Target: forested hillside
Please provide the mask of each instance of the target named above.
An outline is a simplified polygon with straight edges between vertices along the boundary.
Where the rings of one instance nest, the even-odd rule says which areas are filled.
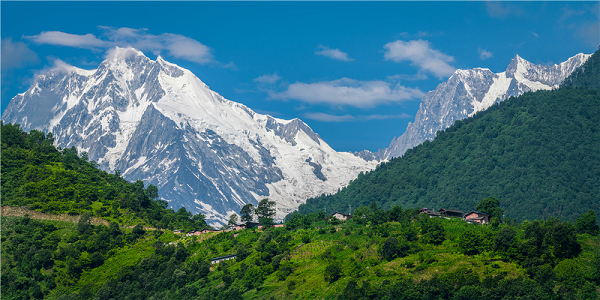
[[[284,228],[250,229],[193,236],[177,235],[169,232],[134,230],[121,230],[116,226],[92,226],[83,221],[78,224],[16,217],[2,217],[2,299],[224,299],[478,299],[598,299],[600,279],[600,242],[596,217],[591,211],[577,219],[576,225],[556,219],[521,223],[495,223],[489,226],[469,224],[459,219],[450,220],[431,218],[417,210],[396,207],[386,212],[372,205],[360,211],[362,217],[343,222],[325,216],[323,212],[305,215],[294,214]],[[236,253],[236,259],[210,265],[210,259]]]
[[[374,171],[361,175],[338,193],[310,199],[297,210],[304,214],[325,209],[332,211],[338,210],[346,212],[349,204],[353,207],[365,206],[374,201],[387,208],[395,205],[433,209],[446,208],[468,211],[474,209],[479,199],[491,196],[501,199],[506,216],[522,220],[547,218],[552,216],[571,221],[590,208],[600,214],[600,90],[587,88],[596,86],[598,51],[588,62],[568,80],[577,88],[566,86],[558,90],[530,92],[498,104],[468,119],[458,121],[445,131],[439,133],[433,142],[428,141],[410,150],[403,156],[381,164]]]
[[[304,215],[292,214],[284,228],[249,229],[189,236],[174,233],[170,230],[144,230],[142,224],[158,227],[204,228],[201,215],[195,218],[182,209],[175,213],[159,200],[152,186],[144,188],[143,182],[130,183],[113,174],[103,172],[72,149],[54,149],[51,135],[35,131],[24,134],[17,125],[2,124],[2,202],[50,213],[67,213],[81,216],[77,223],[33,219],[28,216],[1,216],[2,299],[252,299],[470,299],[482,297],[489,299],[597,299],[600,280],[600,245],[596,215],[590,210],[578,217],[574,225],[554,218],[517,224],[514,220],[483,226],[466,223],[460,219],[433,219],[415,209],[404,209],[396,205],[389,210],[380,209],[375,202],[356,210],[354,219],[344,222],[328,217],[321,211]],[[210,265],[211,258],[236,254],[236,259]],[[90,216],[99,216],[110,221],[109,226],[91,224]],[[497,201],[484,200],[487,210],[499,212]],[[133,228],[120,226],[138,224]]]
[[[563,82],[561,86],[580,87],[586,87],[590,89],[595,89],[600,90],[600,57],[596,51],[596,55],[592,55],[581,67],[576,70]]]
[[[167,209],[168,202],[159,199],[157,187],[150,185],[146,188],[140,179],[134,183],[129,182],[120,177],[120,174],[112,174],[99,170],[96,162],[87,160],[87,153],[78,154],[76,148],[55,149],[52,134],[34,130],[28,133],[22,131],[18,124],[1,124],[1,144],[2,150],[1,165],[2,205],[17,206],[25,206],[29,209],[54,214],[62,214],[81,215],[85,213],[102,218],[110,222],[131,226],[139,224],[159,228],[201,229],[205,224],[203,214],[193,215],[183,208],[175,212],[171,209]]]

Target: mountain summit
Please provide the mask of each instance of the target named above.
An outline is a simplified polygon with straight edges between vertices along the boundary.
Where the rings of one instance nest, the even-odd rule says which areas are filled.
[[[64,148],[74,146],[80,151],[84,151],[104,169],[113,172],[119,169],[127,180],[141,179],[159,187],[160,195],[174,208],[184,207],[193,212],[202,212],[212,224],[225,221],[227,214],[238,211],[246,202],[255,204],[264,197],[277,202],[278,219],[296,208],[308,198],[336,191],[358,175],[375,167],[376,162],[368,162],[350,153],[336,152],[300,119],[284,120],[256,113],[242,104],[230,101],[213,91],[191,72],[159,57],[154,61],[132,48],[115,48],[108,53],[107,58],[96,70],[85,70],[61,64],[39,76],[28,90],[12,99],[3,116],[4,122],[19,123],[24,130],[36,129],[53,133],[56,145]]]
[[[556,89],[573,71],[584,63],[592,55],[578,54],[561,63],[549,66],[537,65],[525,60],[518,55],[513,58],[504,72],[494,73],[488,69],[478,68],[467,70],[457,70],[446,82],[442,83],[434,90],[427,93],[423,97],[414,123],[409,123],[404,134],[393,139],[389,147],[378,152],[378,157],[385,160],[403,155],[406,151],[420,144],[426,140],[433,140],[437,131],[446,129],[456,121],[469,117],[480,111],[487,109],[494,104],[505,100],[512,96],[518,96],[528,91],[547,90]]]

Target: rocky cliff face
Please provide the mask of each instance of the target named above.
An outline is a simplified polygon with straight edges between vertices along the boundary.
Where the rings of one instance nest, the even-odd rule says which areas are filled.
[[[80,151],[84,151],[104,169],[111,172],[120,170],[123,177],[129,180],[141,179],[159,187],[159,193],[175,210],[182,206],[191,211],[204,213],[212,223],[225,221],[229,213],[236,212],[246,203],[257,204],[258,200],[266,198],[276,201],[279,219],[294,209],[308,198],[336,191],[358,175],[375,167],[376,161],[369,162],[350,153],[336,152],[301,120],[284,120],[256,113],[244,105],[227,100],[212,90],[189,71],[159,58],[155,62],[133,48],[118,48],[95,70],[84,70],[69,66],[55,68],[40,76],[28,90],[12,99],[3,116],[5,122],[18,123],[26,130],[36,129],[53,133],[57,146],[64,148],[74,146]]]
[[[427,93],[423,98],[415,118],[415,122],[408,125],[404,134],[393,139],[389,147],[381,150],[377,153],[378,159],[388,159],[403,155],[405,151],[418,145],[427,140],[433,140],[437,131],[445,129],[452,125],[456,120],[464,119],[490,107],[495,103],[503,101],[512,96],[518,96],[527,91],[546,90],[557,88],[563,80],[588,59],[591,55],[579,54],[558,65],[547,66],[533,64],[517,56],[512,59],[506,71],[501,73],[494,73],[487,69],[478,68],[469,70],[457,70],[446,82],[442,83],[434,90]]]

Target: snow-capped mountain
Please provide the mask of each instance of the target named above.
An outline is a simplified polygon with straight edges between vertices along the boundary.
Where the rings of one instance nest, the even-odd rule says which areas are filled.
[[[548,66],[530,63],[519,56],[513,58],[505,72],[499,73],[494,73],[488,69],[478,68],[467,70],[457,70],[446,82],[442,83],[434,90],[427,93],[423,97],[414,123],[409,123],[404,134],[393,139],[388,148],[380,150],[376,155],[381,159],[385,160],[403,155],[405,151],[414,147],[427,140],[433,140],[437,131],[445,129],[452,125],[455,121],[469,117],[480,111],[487,109],[495,103],[503,101],[512,96],[518,96],[527,91],[546,90],[557,88],[564,79],[585,62],[592,55],[578,54],[559,64]]]
[[[110,52],[107,59],[95,70],[85,70],[65,65],[54,68],[37,78],[35,83],[24,93],[13,98],[3,114],[4,122],[18,123],[26,130],[36,129],[54,133],[56,145],[64,148],[74,146],[80,151],[84,151],[104,169],[111,172],[121,170],[123,177],[129,180],[141,179],[158,187],[161,198],[167,199],[175,210],[184,205],[190,211],[203,213],[213,223],[225,221],[228,214],[238,211],[246,203],[257,204],[258,200],[265,198],[276,201],[278,218],[295,209],[308,198],[322,194],[335,192],[363,171],[367,171],[377,166],[375,161],[368,162],[350,153],[336,152],[300,119],[284,120],[256,113],[244,105],[225,99],[207,86],[189,71],[158,57],[155,62],[133,48],[116,48]]]

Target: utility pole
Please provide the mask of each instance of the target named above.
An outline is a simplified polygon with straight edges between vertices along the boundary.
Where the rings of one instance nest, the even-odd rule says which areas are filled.
[[[351,205],[349,205],[349,215],[351,215]]]

